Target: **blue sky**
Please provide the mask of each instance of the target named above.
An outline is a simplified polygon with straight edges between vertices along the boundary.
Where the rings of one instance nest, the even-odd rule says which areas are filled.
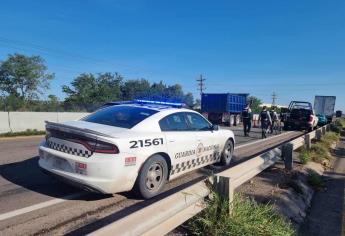
[[[299,1],[295,0],[249,1],[145,1],[104,0],[84,1],[29,1],[3,0],[0,9],[0,60],[6,59],[7,54],[17,52],[29,55],[40,55],[45,59],[50,71],[56,73],[56,78],[47,94],[52,92],[62,98],[61,85],[70,83],[75,76],[83,72],[118,72],[128,79],[145,78],[153,82],[163,81],[168,84],[178,83],[198,97],[195,79],[202,73],[206,79],[206,92],[247,92],[260,98],[265,102],[271,102],[271,94],[275,91],[278,96],[278,103],[285,104],[294,99],[313,101],[314,95],[337,95],[336,108],[345,110],[345,0],[325,1],[321,0]]]

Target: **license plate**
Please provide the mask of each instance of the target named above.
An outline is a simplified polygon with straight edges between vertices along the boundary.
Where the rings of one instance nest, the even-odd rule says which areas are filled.
[[[58,158],[54,157],[53,166],[58,169],[63,169],[63,168],[65,161],[65,160]]]

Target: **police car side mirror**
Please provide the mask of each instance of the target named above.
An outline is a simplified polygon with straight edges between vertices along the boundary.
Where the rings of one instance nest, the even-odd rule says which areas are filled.
[[[212,125],[212,130],[214,131],[218,131],[219,130],[219,126],[217,125]]]

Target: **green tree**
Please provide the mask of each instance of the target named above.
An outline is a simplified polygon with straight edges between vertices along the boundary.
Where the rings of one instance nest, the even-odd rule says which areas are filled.
[[[124,82],[121,88],[122,96],[122,100],[132,100],[136,98],[144,97],[148,96],[150,89],[150,84],[148,80],[144,79],[138,79],[134,80],[128,80]]]
[[[50,94],[49,96],[48,94],[47,109],[49,111],[58,111],[60,107],[60,103],[58,97],[54,95]]]
[[[0,64],[0,90],[4,91],[9,95],[17,97],[23,100],[29,100],[38,98],[39,94],[43,94],[45,90],[49,89],[49,82],[54,78],[54,74],[47,73],[47,68],[43,59],[39,56],[31,56],[31,57],[15,53],[17,54],[9,55],[7,59]]]
[[[260,106],[262,103],[262,101],[258,98],[254,96],[250,96],[249,99],[250,106],[252,110],[253,113],[259,113],[261,110]]]
[[[90,111],[96,108],[103,103],[111,101],[117,101],[121,99],[121,89],[120,87],[123,79],[122,76],[116,73],[101,73],[97,75],[89,74],[82,74],[77,77],[72,81],[71,86],[64,85],[62,88],[63,92],[67,95],[65,102],[66,106],[71,109],[76,109],[81,108],[85,110]]]
[[[195,104],[194,103],[194,98],[192,93],[188,93],[184,95],[184,97],[183,101],[188,107],[193,108],[194,108]]]

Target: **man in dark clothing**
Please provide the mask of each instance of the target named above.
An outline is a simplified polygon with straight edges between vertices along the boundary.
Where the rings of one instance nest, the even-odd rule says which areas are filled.
[[[261,121],[262,134],[262,138],[266,138],[268,136],[266,136],[269,125],[273,123],[272,122],[270,114],[267,110],[266,106],[263,106],[263,108],[261,112],[259,117],[259,121]]]
[[[250,131],[251,127],[251,125],[252,113],[250,108],[249,105],[247,105],[242,112],[243,128],[244,132],[244,136],[249,136]]]

